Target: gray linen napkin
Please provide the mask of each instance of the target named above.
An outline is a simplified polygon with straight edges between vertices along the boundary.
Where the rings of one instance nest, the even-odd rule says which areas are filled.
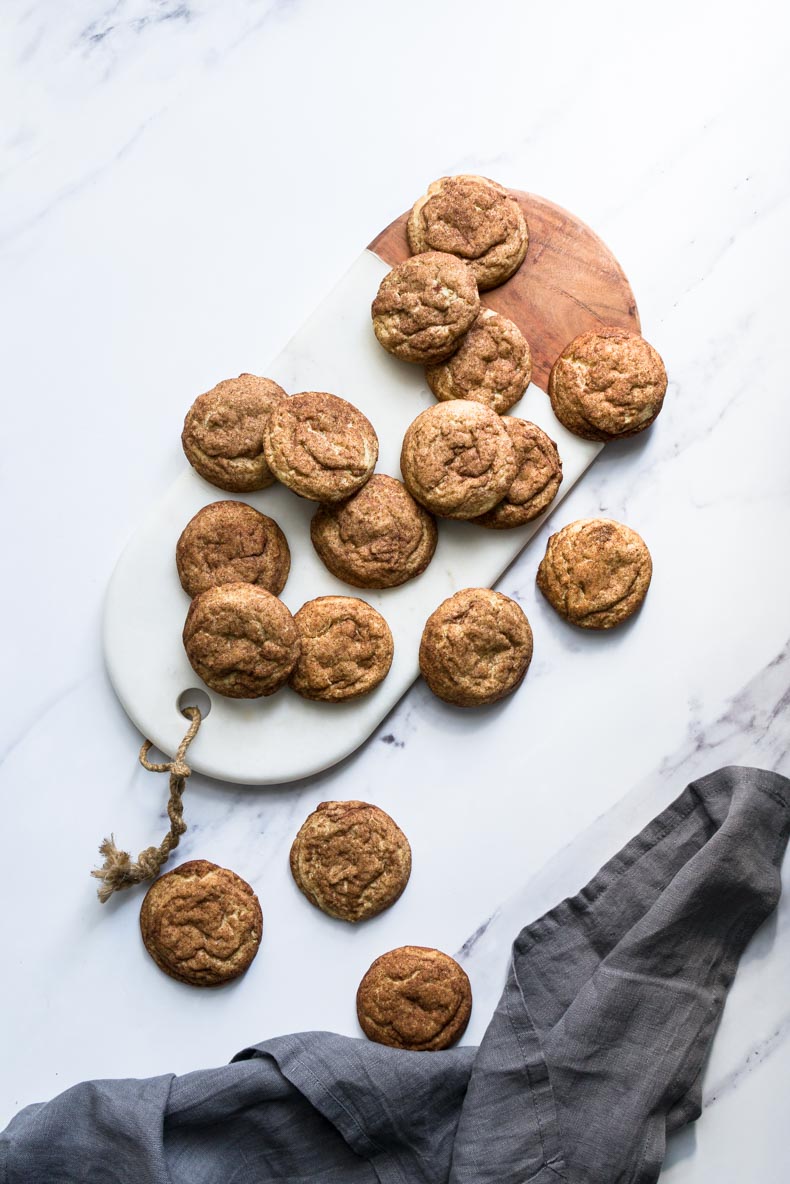
[[[575,895],[521,931],[514,944],[506,987],[479,1049],[462,1047],[441,1053],[410,1053],[323,1032],[283,1036],[243,1051],[227,1066],[176,1077],[83,1083],[47,1103],[28,1106],[0,1136],[0,1180],[5,1184],[217,1184],[266,1184],[440,1184],[649,1184],[659,1177],[667,1133],[699,1116],[702,1067],[743,948],[780,898],[779,869],[790,831],[790,782],[776,773],[731,766],[694,782]]]

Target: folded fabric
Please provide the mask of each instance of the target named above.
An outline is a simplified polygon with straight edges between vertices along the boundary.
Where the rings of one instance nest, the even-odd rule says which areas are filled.
[[[437,1053],[405,1052],[324,1032],[284,1036],[244,1050],[227,1066],[176,1077],[84,1083],[19,1113],[0,1137],[0,1180],[5,1184],[99,1184],[261,1184],[274,1180],[297,1184],[558,1184],[648,1184],[658,1179],[668,1133],[700,1115],[700,1074],[741,953],[780,897],[779,869],[790,831],[790,781],[772,772],[731,766],[696,781],[605,866],[583,890],[522,930],[515,941],[505,990],[479,1049],[464,1047]]]

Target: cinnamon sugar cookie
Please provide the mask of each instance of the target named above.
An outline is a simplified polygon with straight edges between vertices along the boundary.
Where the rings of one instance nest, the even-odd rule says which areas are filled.
[[[143,900],[140,917],[141,934],[147,950],[160,969],[178,981],[198,986],[219,986],[245,973],[258,951],[262,932],[262,915],[257,897],[248,883],[233,872],[205,860],[193,860],[183,864],[155,880]]]
[[[387,622],[372,606],[355,597],[323,596],[306,602],[293,617],[299,633],[301,645],[300,654],[290,677],[290,685],[298,694],[307,699],[336,702],[356,698],[374,689],[388,674],[393,659],[393,638]]]
[[[300,496],[311,500],[333,502],[344,499],[364,485],[374,470],[378,455],[378,439],[370,422],[354,405],[332,394],[312,391],[294,395],[274,410],[267,424],[264,440],[266,460],[277,479]]]
[[[610,519],[592,518],[572,522],[550,537],[537,576],[538,587],[555,610],[568,621],[583,628],[608,629],[618,625],[635,613],[645,599],[652,576],[652,560],[644,540],[631,528]]]
[[[525,258],[528,244],[527,224],[518,202],[505,188],[488,178],[472,175],[458,175],[438,179],[431,184],[426,194],[415,203],[407,224],[407,233],[412,253],[432,250],[452,253],[468,262],[481,291],[503,284],[518,268]]]
[[[402,483],[387,475],[374,474],[362,489],[344,502],[322,506],[316,511],[311,524],[311,539],[318,555],[332,574],[348,583],[361,588],[387,588],[397,586],[421,574],[432,558],[437,544],[437,528],[433,517],[417,503]]]
[[[492,310],[484,307],[455,352],[446,362],[426,369],[427,382],[434,395],[441,400],[466,399],[482,403],[501,416],[523,397],[530,380],[532,367],[529,345],[518,328],[511,320]]]
[[[360,1025],[369,1039],[391,1047],[419,1051],[446,1049],[458,1041],[468,1025],[472,1004],[471,987],[466,973],[455,960],[438,950],[419,946],[404,946],[388,952],[375,960],[361,981],[357,994],[357,1012]]]
[[[359,922],[379,914],[391,906],[403,892],[411,873],[411,852],[408,840],[389,815],[377,807],[358,800],[322,802],[298,831],[290,852],[290,866],[295,883],[311,903],[330,916],[350,922]]]
[[[636,435],[652,424],[661,410],[667,386],[667,376],[660,354],[637,333],[620,328],[604,326],[582,334],[569,344],[554,364],[550,374],[548,391],[555,414],[568,430],[585,439],[605,441]]]
[[[552,502],[562,481],[562,464],[555,442],[533,423],[513,416],[505,416],[502,421],[516,452],[517,474],[504,499],[485,514],[473,520],[476,524],[493,529],[507,529],[520,526],[538,517]]]
[[[267,464],[263,450],[264,429],[273,407],[287,399],[286,393],[278,384],[267,378],[244,373],[237,378],[223,381],[196,399],[186,416],[182,436],[182,445],[187,459],[203,478],[219,488],[233,492],[247,492],[262,489],[274,483],[274,477]]]
[[[427,365],[444,360],[456,349],[476,318],[480,307],[479,295],[473,274],[466,264],[452,255],[429,251],[398,264],[382,280],[372,307],[373,326],[377,339],[386,350],[402,360]]]
[[[275,521],[243,502],[223,499],[204,507],[190,520],[179,538],[176,549],[176,562],[181,585],[190,597],[221,584],[242,582],[259,586],[277,596],[283,590],[290,568],[290,552],[286,538]]]
[[[506,494],[516,476],[517,468],[514,447],[500,417],[479,403],[457,400],[436,405],[422,412],[407,429],[401,452],[401,468],[406,486],[417,501],[434,513],[443,517],[466,519],[478,516],[496,505]]]
[[[420,670],[431,691],[446,702],[465,707],[479,706],[495,702],[513,692],[521,683],[531,662],[533,647],[532,631],[524,612],[516,602],[490,589],[472,588],[460,591],[443,602],[428,619],[423,632],[419,652]]]
[[[279,599],[259,587],[243,582],[210,588],[193,599],[184,625],[183,642],[190,663],[197,674],[210,688],[226,696],[237,698],[254,698],[272,694],[286,682],[299,656],[300,648],[299,631],[289,610]]]

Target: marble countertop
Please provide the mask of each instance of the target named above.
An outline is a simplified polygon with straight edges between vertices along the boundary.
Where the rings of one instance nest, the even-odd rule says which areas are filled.
[[[699,774],[735,761],[790,771],[790,467],[790,402],[786,388],[786,246],[790,219],[785,48],[775,5],[698,4],[545,6],[404,1],[391,10],[359,0],[71,0],[7,0],[0,13],[1,324],[6,670],[2,699],[3,945],[0,1127],[19,1108],[89,1076],[144,1076],[225,1062],[242,1046],[293,1029],[326,1028],[357,1035],[353,992],[373,956],[402,943],[434,945],[460,957],[472,978],[476,1002],[467,1041],[479,1040],[502,984],[509,945],[519,927],[583,884],[612,853]],[[163,830],[164,782],[135,764],[140,739],[116,701],[103,668],[99,624],[105,586],[125,541],[183,467],[178,433],[194,395],[242,369],[260,373],[377,232],[441,174],[473,170],[551,198],[591,224],[618,256],[635,290],[645,334],[664,356],[671,380],[664,412],[651,432],[606,450],[497,586],[523,604],[535,631],[535,662],[519,694],[475,715],[446,708],[417,683],[364,747],[333,770],[291,786],[248,789],[192,777],[179,858],[205,857],[234,868],[256,887],[266,920],[262,951],[247,977],[221,993],[192,991],[162,976],[140,947],[136,891],[99,907],[89,875],[105,832],[136,851]],[[790,1060],[790,892],[749,949],[727,1005],[705,1078],[703,1119],[671,1140],[662,1182],[786,1181],[790,1164],[785,1136]],[[308,906],[290,880],[286,855],[294,832],[318,801],[348,796],[374,801],[393,815],[413,842],[413,880],[396,908],[358,929],[333,922]],[[533,578],[547,535],[564,521],[599,513],[622,519],[646,537],[655,561],[655,577],[644,612],[624,630],[589,638],[563,625],[536,595]]]

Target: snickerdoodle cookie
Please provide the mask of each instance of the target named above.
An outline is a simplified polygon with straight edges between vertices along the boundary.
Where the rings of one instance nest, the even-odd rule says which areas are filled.
[[[361,588],[387,588],[399,585],[421,574],[430,562],[437,544],[437,528],[434,519],[411,495],[402,483],[387,475],[375,474],[360,491],[344,502],[321,506],[311,521],[311,538],[316,551],[331,573],[345,582]]]
[[[290,685],[298,694],[307,699],[335,702],[356,698],[374,689],[387,675],[391,666],[394,650],[392,634],[386,621],[372,606],[355,597],[337,596],[322,596],[305,603],[296,613],[294,619],[301,641],[300,655],[290,676]]]
[[[517,200],[503,187],[490,179],[473,175],[442,177],[430,185],[427,193],[415,203],[407,224],[408,239],[413,253],[431,250],[451,253],[465,260],[472,270],[481,290],[490,289],[505,282],[524,261],[528,244],[528,231],[526,221]]]
[[[357,994],[357,1012],[360,1025],[369,1039],[388,1046],[416,1051],[443,1050],[454,1044],[464,1033],[471,1014],[472,994],[469,980],[464,970],[454,959],[436,949],[414,946],[403,946],[385,953],[374,961],[360,983]]]
[[[444,360],[456,349],[476,318],[480,307],[479,296],[474,277],[467,265],[453,255],[429,250],[424,254],[416,255],[393,268],[382,281],[372,306],[373,328],[379,342],[386,350],[402,360],[429,365]]]
[[[427,509],[443,517],[465,519],[476,517],[490,509],[506,495],[517,473],[515,450],[501,418],[494,412],[478,403],[460,400],[437,404],[422,412],[407,429],[402,446],[401,469],[407,489]]]
[[[465,707],[479,706],[496,702],[514,691],[523,680],[531,661],[533,649],[533,636],[527,617],[515,601],[490,589],[469,588],[458,592],[443,602],[428,619],[423,631],[419,652],[420,670],[431,691],[446,702]]]
[[[554,364],[550,374],[548,391],[555,414],[568,430],[585,439],[607,441],[637,434],[652,424],[661,410],[667,386],[667,375],[661,358],[655,349],[637,333],[620,328],[603,326],[598,329],[581,334],[568,345]]]
[[[147,950],[159,968],[176,980],[198,986],[217,986],[236,978],[247,970],[259,948],[262,931],[262,915],[257,897],[248,883],[233,872],[205,860],[193,860],[183,864],[155,880],[144,898],[140,916],[142,938]]]
[[[179,538],[176,549],[176,563],[181,585],[191,598],[219,584],[243,582],[259,586],[277,596],[283,590],[290,568],[290,552],[286,538],[276,522],[247,504],[232,500],[222,500],[204,507],[190,520]]]
[[[647,547],[640,535],[627,526],[609,519],[593,518],[572,522],[550,537],[537,576],[538,587],[555,610],[568,621],[583,628],[608,629],[618,625],[635,613],[645,599],[652,577],[652,560]]]
[[[183,631],[183,643],[190,663],[197,674],[211,689],[232,698],[254,698],[272,694],[286,682],[299,656],[300,648],[299,631],[293,617],[284,603],[262,588],[246,583],[233,583],[210,588],[193,598]]]
[[[512,416],[505,416],[502,421],[512,441],[516,454],[517,474],[504,499],[485,514],[473,520],[476,524],[493,529],[507,529],[523,525],[537,517],[550,505],[557,493],[562,480],[562,464],[555,442],[534,423]]]
[[[267,424],[264,440],[266,460],[278,480],[299,495],[310,500],[332,502],[344,499],[361,487],[373,473],[378,455],[378,439],[371,423],[354,405],[332,394],[311,391],[294,395],[274,409]]]
[[[263,450],[264,428],[273,407],[287,399],[286,392],[273,380],[245,373],[234,379],[225,380],[197,398],[187,414],[182,434],[182,444],[187,459],[202,477],[219,488],[233,492],[247,492],[262,489],[274,483],[274,477],[266,461]]]
[[[530,381],[532,366],[529,346],[518,327],[510,320],[493,310],[484,308],[454,354],[446,362],[426,369],[427,382],[434,395],[441,400],[466,399],[481,403],[502,415],[521,399]]]
[[[411,850],[407,838],[387,813],[375,806],[358,800],[322,802],[307,819],[298,832],[290,851],[290,867],[297,886],[314,905],[330,916],[350,922],[357,922],[373,917],[391,906],[402,894],[411,873]]]

